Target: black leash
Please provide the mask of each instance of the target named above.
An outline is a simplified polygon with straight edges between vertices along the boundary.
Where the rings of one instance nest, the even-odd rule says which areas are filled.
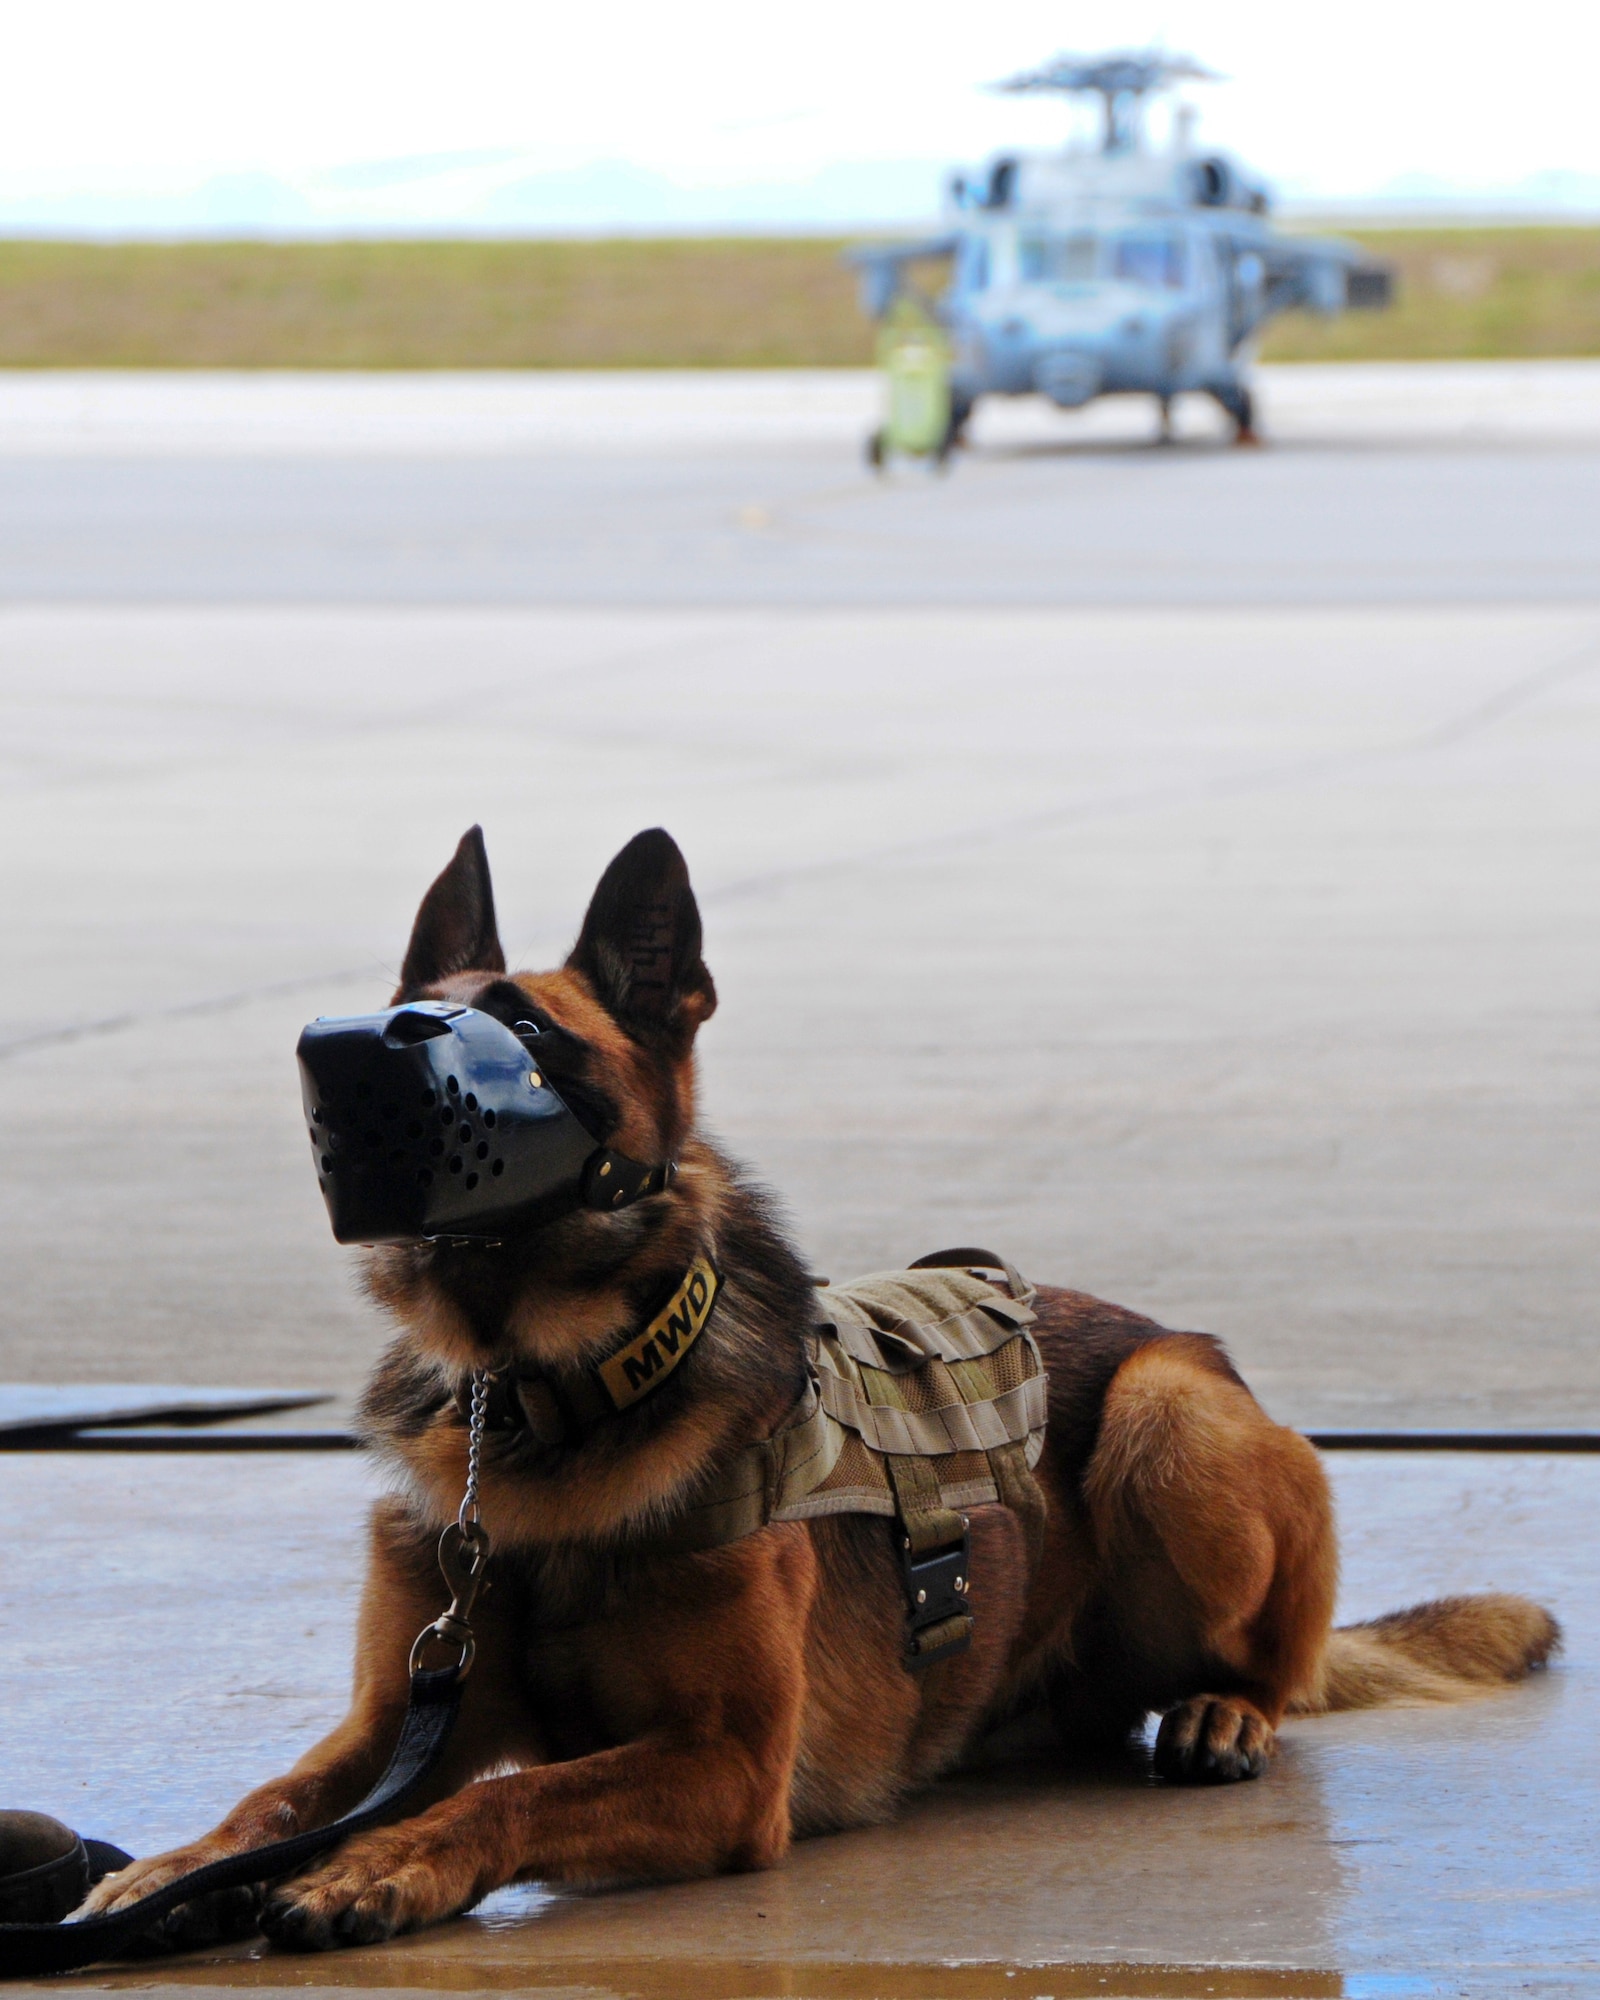
[[[352,1835],[393,1818],[434,1769],[446,1745],[460,1704],[460,1680],[457,1668],[420,1672],[412,1675],[409,1704],[396,1749],[384,1774],[359,1805],[332,1824],[202,1866],[120,1910],[73,1923],[0,1923],[0,1978],[20,1978],[74,1970],[128,1951],[178,1905],[221,1890],[272,1881],[299,1870]]]
[[[290,1876],[357,1833],[398,1817],[435,1770],[447,1746],[460,1706],[462,1684],[475,1655],[470,1616],[491,1546],[478,1511],[478,1476],[488,1382],[481,1370],[474,1377],[469,1439],[467,1491],[457,1520],[440,1538],[440,1565],[453,1596],[447,1611],[418,1635],[411,1652],[409,1699],[397,1744],[381,1777],[357,1805],[334,1822],[196,1868],[122,1909],[76,1922],[0,1922],[0,1980],[76,1970],[147,1943],[154,1927],[179,1905],[223,1890],[272,1882]],[[54,1862],[0,1880],[0,1907],[24,1899],[33,1876],[49,1908],[47,1877],[57,1872]],[[422,1664],[428,1647],[436,1641],[459,1649],[454,1665],[429,1669]],[[118,1854],[101,1843],[80,1842],[59,1859],[71,1863],[80,1848]]]

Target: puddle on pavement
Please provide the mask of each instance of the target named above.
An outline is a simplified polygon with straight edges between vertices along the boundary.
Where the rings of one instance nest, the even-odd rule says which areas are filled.
[[[442,1955],[436,1950],[390,1946],[333,1956],[296,1957],[253,1950],[239,1957],[216,1956],[144,1971],[112,1971],[51,1985],[175,1995],[221,1986],[300,1996],[344,1990],[474,1992],[518,1991],[552,2000],[1352,2000],[1375,1993],[1370,1981],[1347,1982],[1338,1972],[1305,1969],[1086,1962],[1033,1965],[766,1961],[658,1959],[559,1960],[540,1967],[524,1958],[493,1960],[471,1950]],[[1384,2000],[1431,1994],[1438,1989],[1425,1979],[1382,1982]]]

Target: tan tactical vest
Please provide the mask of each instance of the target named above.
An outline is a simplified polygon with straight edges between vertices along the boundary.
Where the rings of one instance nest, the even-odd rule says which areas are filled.
[[[811,1335],[812,1380],[789,1422],[771,1438],[743,1450],[666,1534],[665,1546],[684,1551],[724,1546],[768,1524],[850,1513],[878,1514],[899,1522],[908,1604],[908,1660],[920,1667],[968,1644],[966,1508],[999,1501],[1017,1514],[1027,1533],[1031,1560],[1038,1561],[1045,1516],[1045,1497],[1033,1473],[1045,1440],[1047,1384],[1040,1352],[1030,1332],[1032,1291],[1014,1271],[979,1252],[952,1252],[930,1261],[941,1267],[888,1272],[818,1289],[824,1316]],[[1004,1284],[947,1259],[1006,1271]]]

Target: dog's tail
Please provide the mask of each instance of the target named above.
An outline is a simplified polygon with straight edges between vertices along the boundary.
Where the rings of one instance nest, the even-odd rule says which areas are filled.
[[[1442,1598],[1333,1631],[1314,1676],[1290,1705],[1291,1714],[1311,1715],[1385,1705],[1454,1702],[1473,1699],[1521,1679],[1547,1661],[1563,1642],[1559,1624],[1546,1610],[1525,1598],[1505,1593]]]

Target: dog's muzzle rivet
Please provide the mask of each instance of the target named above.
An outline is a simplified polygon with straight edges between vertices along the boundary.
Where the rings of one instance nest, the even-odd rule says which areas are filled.
[[[917,1593],[917,1603],[920,1605],[926,1603],[927,1597],[926,1589],[919,1589]]]
[[[603,1162],[599,1169],[599,1177],[603,1178],[609,1176],[612,1170],[610,1162]]]
[[[539,1072],[535,1071],[531,1071],[527,1077],[531,1088],[538,1089],[542,1087],[542,1078]]]

